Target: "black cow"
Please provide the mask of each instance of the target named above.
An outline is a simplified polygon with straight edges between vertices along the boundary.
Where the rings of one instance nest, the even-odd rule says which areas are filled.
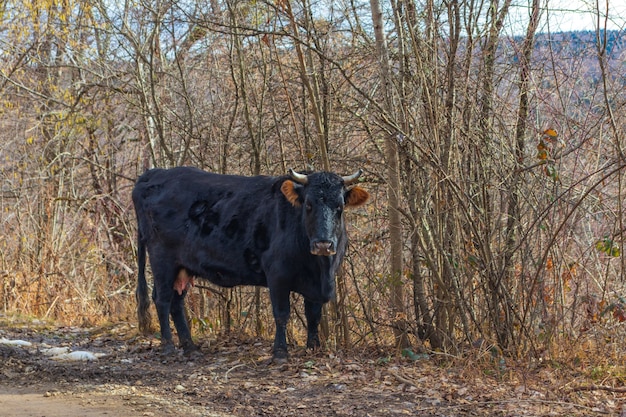
[[[132,194],[138,222],[138,283],[136,291],[140,329],[147,333],[149,326],[149,301],[145,276],[146,248],[149,255],[154,277],[153,299],[157,310],[164,353],[172,353],[174,349],[169,321],[170,314],[177,330],[180,344],[186,354],[196,350],[184,315],[184,297],[193,277],[201,277],[221,286],[253,285],[268,286],[276,325],[273,353],[275,358],[287,358],[286,326],[290,312],[290,291],[303,294],[307,324],[307,347],[319,347],[318,328],[323,304],[335,295],[335,274],[343,258],[348,243],[343,217],[343,208],[360,206],[368,200],[369,194],[359,186],[350,186],[357,181],[361,171],[345,178],[329,172],[301,174],[290,169],[288,176],[276,177],[262,176],[248,177],[216,174],[189,167],[168,169],[150,169],[138,179]]]

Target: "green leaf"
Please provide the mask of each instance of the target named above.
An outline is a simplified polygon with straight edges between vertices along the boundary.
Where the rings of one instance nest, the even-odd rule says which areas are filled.
[[[417,354],[414,352],[409,348],[406,348],[402,350],[402,356],[409,359],[413,361],[429,359],[429,356],[426,354]]]
[[[595,247],[597,250],[606,254],[613,257],[619,257],[621,253],[619,246],[610,238],[605,236],[604,238],[597,241]]]
[[[391,357],[389,356],[385,357],[383,357],[378,359],[376,363],[379,365],[384,365],[390,362],[391,361]]]

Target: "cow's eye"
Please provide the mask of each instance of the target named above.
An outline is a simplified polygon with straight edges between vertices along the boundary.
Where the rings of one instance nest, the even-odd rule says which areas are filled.
[[[343,207],[342,206],[338,206],[336,209],[337,214],[340,215],[341,215],[343,211]]]
[[[312,210],[312,204],[310,202],[306,202],[305,205],[306,210],[309,212]]]

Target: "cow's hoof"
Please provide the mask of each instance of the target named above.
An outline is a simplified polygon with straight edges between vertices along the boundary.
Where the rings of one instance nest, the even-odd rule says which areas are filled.
[[[191,343],[180,347],[184,348],[183,349],[184,356],[190,359],[197,359],[202,357],[203,356],[199,349],[195,344]]]
[[[161,346],[161,355],[164,356],[169,356],[173,355],[176,351],[176,349],[173,343],[174,342],[163,342]]]
[[[273,353],[272,362],[275,364],[284,364],[288,362],[288,353],[286,349],[275,349]]]
[[[189,340],[185,340],[180,342],[180,348],[184,350],[184,353],[187,354],[198,350],[198,348],[193,342],[190,338]]]
[[[279,357],[273,356],[271,362],[272,364],[277,365],[286,365],[288,362],[288,357]]]
[[[321,346],[319,339],[315,340],[308,340],[307,343],[306,348],[313,351],[317,351],[320,350]]]

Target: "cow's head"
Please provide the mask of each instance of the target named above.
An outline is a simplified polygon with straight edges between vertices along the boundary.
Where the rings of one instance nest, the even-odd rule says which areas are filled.
[[[345,230],[343,223],[343,211],[345,207],[357,207],[363,205],[369,198],[368,192],[357,186],[352,186],[361,174],[361,170],[350,176],[342,177],[332,173],[320,172],[309,174],[302,174],[290,169],[289,174],[290,179],[283,182],[281,190],[284,195],[293,206],[302,210],[305,228],[310,242],[310,250],[313,255],[328,256],[336,254],[340,236]]]

